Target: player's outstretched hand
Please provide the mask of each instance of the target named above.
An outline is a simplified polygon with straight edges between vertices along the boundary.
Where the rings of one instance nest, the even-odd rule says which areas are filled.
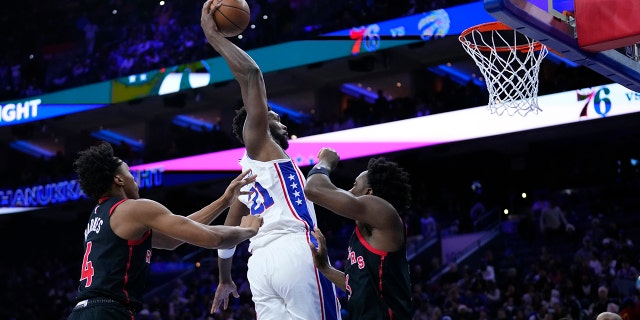
[[[239,298],[239,294],[237,292],[237,288],[234,282],[233,281],[229,282],[221,282],[219,283],[215,293],[212,306],[210,311],[212,314],[220,310],[227,310],[229,299],[230,299],[229,295],[232,294],[234,298]],[[220,308],[222,304],[222,309]]]
[[[326,244],[326,239],[318,227],[314,227],[314,230],[310,233],[317,239],[318,245],[317,249],[314,244],[310,242],[308,243],[312,252],[313,256],[314,263],[317,268],[321,270],[325,270],[330,267],[327,249]]]
[[[229,206],[234,203],[237,199],[239,195],[247,195],[251,193],[248,191],[241,191],[241,188],[246,185],[255,182],[257,175],[250,175],[251,170],[246,170],[236,177],[229,185],[226,189],[222,197],[226,200]]]
[[[241,227],[250,229],[254,231],[254,235],[257,234],[259,228],[262,226],[263,222],[262,216],[256,215],[247,215],[242,217],[241,221],[239,226]]]
[[[222,5],[222,0],[207,0],[204,4],[202,9],[201,18],[201,26],[207,38],[215,33],[219,33],[219,30],[217,26],[213,17],[214,12]]]

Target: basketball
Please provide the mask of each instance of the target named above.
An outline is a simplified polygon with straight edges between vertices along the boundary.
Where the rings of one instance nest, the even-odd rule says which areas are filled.
[[[250,9],[246,0],[222,0],[222,4],[214,13],[214,20],[220,32],[226,37],[233,37],[239,35],[248,26],[250,19]]]

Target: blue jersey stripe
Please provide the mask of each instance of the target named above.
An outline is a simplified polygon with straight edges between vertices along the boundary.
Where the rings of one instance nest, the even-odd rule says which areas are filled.
[[[322,302],[324,306],[325,320],[335,320],[340,319],[339,314],[338,307],[339,303],[335,294],[333,283],[328,279],[324,275],[318,271],[321,288]]]
[[[300,219],[305,222],[309,230],[313,230],[314,224],[311,214],[309,211],[304,193],[304,186],[297,171],[294,166],[293,162],[289,161],[288,162],[278,163],[276,165],[279,172],[283,188],[284,187],[287,200],[294,214]]]

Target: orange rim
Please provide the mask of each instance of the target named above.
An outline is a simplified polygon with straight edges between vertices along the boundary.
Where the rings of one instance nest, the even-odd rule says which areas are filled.
[[[494,51],[503,52],[515,50],[522,52],[527,52],[531,49],[530,44],[524,44],[513,46],[504,46],[492,47],[484,45],[480,45],[472,43],[466,39],[466,36],[470,34],[474,31],[477,31],[481,33],[496,31],[511,31],[514,29],[499,21],[484,23],[468,28],[461,33],[459,37],[459,40],[471,48],[483,51]],[[543,49],[543,44],[533,39],[533,50],[536,51]]]

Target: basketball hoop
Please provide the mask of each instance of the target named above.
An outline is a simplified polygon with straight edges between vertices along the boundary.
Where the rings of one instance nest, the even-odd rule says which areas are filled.
[[[538,105],[537,97],[539,82],[538,76],[541,62],[548,53],[547,46],[518,32],[501,22],[489,22],[470,27],[460,34],[459,39],[467,53],[473,58],[485,79],[489,95],[488,110],[501,116],[505,111],[510,115],[519,114],[524,117],[531,112],[536,114],[541,110]]]
[[[628,57],[634,61],[639,62],[640,62],[640,42],[626,46],[625,49],[627,58]]]

